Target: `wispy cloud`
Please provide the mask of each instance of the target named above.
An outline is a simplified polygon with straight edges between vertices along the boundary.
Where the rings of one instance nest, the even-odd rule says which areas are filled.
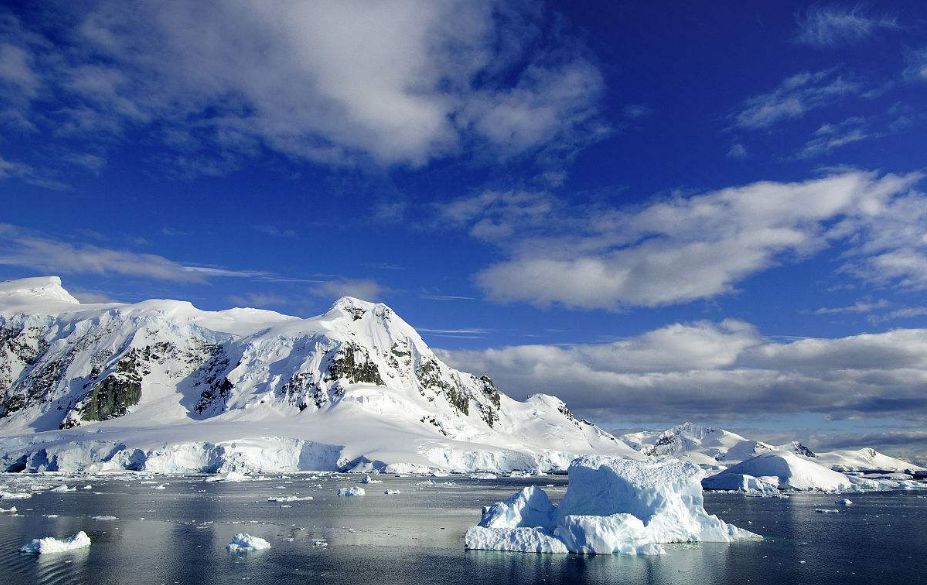
[[[899,29],[897,16],[884,14],[880,15],[871,13],[861,2],[854,5],[815,4],[808,8],[806,12],[798,18],[798,32],[794,40],[799,43],[820,48],[830,48],[864,41],[874,36],[878,31]]]
[[[927,82],[927,46],[916,50],[910,51],[906,54],[906,60],[907,66],[904,72],[905,77],[909,80],[920,82]]]
[[[38,233],[8,224],[0,224],[0,265],[25,267],[52,274],[78,274],[119,275],[174,282],[204,282],[209,279],[221,277],[267,279],[276,278],[272,273],[252,270],[235,270],[226,268],[182,263],[154,254],[122,250],[82,243],[73,243],[51,238]]]
[[[846,96],[860,93],[863,88],[859,82],[846,79],[831,69],[814,73],[801,73],[788,78],[772,91],[749,98],[745,101],[740,109],[733,114],[734,125],[742,129],[753,130],[767,128],[784,121],[803,117],[809,111],[823,107]]]
[[[927,243],[922,238],[922,226],[927,220],[927,197],[913,188],[920,175],[898,176],[846,171],[816,179],[793,183],[762,182],[690,196],[678,196],[628,208],[570,205],[544,194],[486,194],[462,198],[443,207],[440,212],[477,238],[496,244],[510,257],[486,268],[476,276],[476,283],[497,301],[525,301],[544,307],[557,303],[570,307],[615,309],[627,306],[657,306],[710,298],[733,291],[740,280],[774,265],[805,257],[838,244],[845,249],[844,271],[865,279],[908,288],[927,288]]]
[[[823,155],[844,146],[871,138],[877,135],[868,126],[865,119],[860,117],[853,117],[836,124],[825,124],[818,128],[812,137],[797,154],[798,158],[811,158]]]
[[[350,296],[370,301],[381,300],[390,290],[374,280],[367,279],[338,278],[321,282],[312,288],[312,293],[316,296],[328,299],[336,299],[343,296]]]
[[[287,299],[280,295],[268,292],[250,292],[242,294],[229,296],[228,300],[237,306],[242,307],[256,308],[279,307],[288,304]]]
[[[881,299],[877,301],[858,301],[851,305],[835,307],[822,307],[815,310],[815,314],[822,315],[854,313],[860,314],[865,313],[869,313],[876,310],[887,308],[890,304],[887,300]]]

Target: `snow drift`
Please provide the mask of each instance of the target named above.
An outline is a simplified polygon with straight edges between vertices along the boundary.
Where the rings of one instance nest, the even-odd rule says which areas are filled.
[[[468,549],[550,553],[613,554],[658,554],[666,552],[661,543],[696,542],[732,542],[738,540],[762,538],[757,535],[725,523],[704,510],[699,468],[692,463],[670,460],[654,463],[587,455],[576,460],[569,467],[569,486],[560,506],[553,505],[544,490],[534,487],[526,488],[505,501],[485,508],[480,524],[467,530],[465,542]]]

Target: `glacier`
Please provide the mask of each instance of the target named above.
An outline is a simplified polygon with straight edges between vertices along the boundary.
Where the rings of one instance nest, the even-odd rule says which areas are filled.
[[[700,480],[704,472],[692,463],[673,460],[645,462],[599,456],[587,456],[576,459],[570,466],[567,492],[559,506],[553,505],[542,488],[528,487],[503,502],[499,502],[486,508],[478,525],[470,528],[464,537],[467,549],[547,553],[612,554],[663,554],[663,543],[702,542],[729,542],[760,539],[759,535],[728,524],[705,511]]]

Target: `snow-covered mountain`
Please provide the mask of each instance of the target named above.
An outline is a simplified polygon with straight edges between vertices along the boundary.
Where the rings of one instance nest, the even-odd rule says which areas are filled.
[[[885,455],[871,448],[844,451],[816,452],[796,440],[782,445],[773,445],[760,441],[746,438],[736,433],[718,428],[687,422],[663,431],[644,431],[622,435],[620,439],[643,454],[660,459],[671,457],[690,461],[706,469],[724,469],[768,453],[778,456],[784,454],[793,455],[837,472],[880,473],[901,472],[911,474],[924,469],[907,461]]]
[[[565,469],[575,455],[595,453],[642,459],[639,452],[592,424],[574,417],[561,400],[549,395],[536,395],[521,403],[498,391],[491,379],[454,370],[437,358],[414,329],[386,306],[345,296],[321,316],[303,319],[255,309],[203,311],[184,301],[152,300],[134,304],[81,304],[63,288],[57,276],[16,280],[0,284],[0,467],[11,469],[144,469],[165,472],[371,468],[411,470],[503,471]]]
[[[621,439],[629,445],[645,454],[658,458],[671,457],[688,460],[705,468],[717,468],[734,464],[759,454],[777,449],[776,447],[759,441],[751,440],[732,432],[717,428],[687,422],[663,431],[645,431],[623,435]]]

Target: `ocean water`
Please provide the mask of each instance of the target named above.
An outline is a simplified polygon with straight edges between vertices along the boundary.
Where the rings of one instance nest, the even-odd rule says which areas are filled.
[[[836,508],[833,496],[802,494],[786,499],[752,498],[729,494],[706,494],[706,508],[726,521],[766,536],[763,542],[667,545],[667,555],[649,557],[550,555],[464,551],[462,534],[479,520],[481,508],[531,483],[544,486],[555,500],[563,496],[566,478],[479,480],[447,477],[423,484],[421,478],[383,477],[384,483],[365,485],[365,497],[337,497],[337,488],[357,485],[357,476],[312,477],[306,474],[237,483],[206,483],[202,477],[140,478],[123,479],[22,477],[0,476],[0,485],[19,488],[37,484],[93,487],[66,493],[40,492],[28,500],[0,500],[0,507],[17,506],[18,515],[0,514],[0,583],[163,584],[258,583],[407,584],[620,583],[689,584],[802,583],[825,584],[920,583],[927,579],[927,492],[851,495],[854,505],[834,514],[816,514],[815,508]],[[70,535],[84,529],[94,542],[88,549],[39,557],[20,554],[18,548],[35,537]],[[272,549],[244,555],[228,555],[224,546],[240,531],[270,540]],[[313,501],[274,503],[268,497],[313,495]],[[91,519],[99,515],[119,517],[109,521]],[[399,495],[384,495],[384,489],[399,489]]]

